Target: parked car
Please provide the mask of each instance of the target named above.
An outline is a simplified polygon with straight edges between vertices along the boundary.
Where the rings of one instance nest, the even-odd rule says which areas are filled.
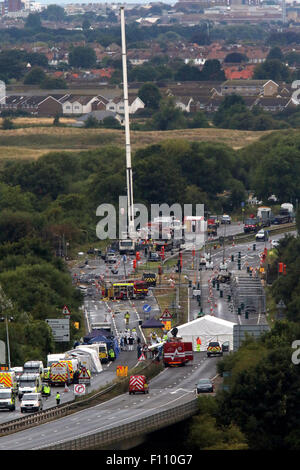
[[[266,230],[262,229],[260,230],[259,230],[255,236],[256,241],[267,241],[269,237],[268,236],[268,232]]]
[[[231,217],[228,215],[224,214],[221,218],[221,224],[231,224]]]
[[[275,248],[279,246],[279,241],[277,240],[272,240],[271,243],[271,247],[274,248]]]
[[[229,352],[229,341],[227,341],[223,343],[222,346],[222,351],[225,352]]]
[[[202,378],[204,379],[200,379],[196,386],[197,386],[197,394],[208,392],[211,393],[214,391],[214,387],[212,381],[208,378]]]
[[[21,413],[28,411],[41,411],[43,408],[42,398],[41,393],[25,393],[22,398],[22,400],[20,406]]]

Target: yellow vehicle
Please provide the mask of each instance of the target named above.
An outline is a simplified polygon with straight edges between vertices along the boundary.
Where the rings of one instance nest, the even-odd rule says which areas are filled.
[[[16,375],[14,371],[1,371],[0,374],[0,383],[3,387],[4,388],[10,388],[16,391],[18,386],[17,387],[17,382]]]
[[[109,359],[108,356],[108,352],[106,343],[99,343],[99,358],[101,363],[107,363]]]

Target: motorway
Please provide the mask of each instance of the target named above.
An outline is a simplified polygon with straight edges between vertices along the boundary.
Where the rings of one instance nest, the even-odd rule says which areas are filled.
[[[200,377],[212,377],[215,372],[217,358],[207,358],[205,353],[195,353],[194,363],[181,368],[169,368],[165,369],[151,381],[148,395],[135,395],[123,394],[106,402],[51,422],[6,436],[0,438],[0,450],[33,450],[42,448],[48,445],[71,440],[86,435],[91,434],[133,421],[138,418],[145,417],[164,410],[173,406],[185,403],[195,396],[195,385]]]
[[[45,446],[52,442],[59,442],[63,440],[73,439],[83,434],[92,433],[99,429],[103,430],[161,410],[175,403],[180,404],[191,399],[194,395],[195,385],[199,378],[207,377],[212,378],[216,375],[216,364],[217,358],[206,358],[205,353],[195,353],[194,364],[181,368],[166,369],[150,381],[150,394],[146,396],[131,396],[124,394],[95,407],[74,414],[65,418],[7,436],[1,437],[0,442],[0,449],[33,449]],[[214,264],[214,270],[197,271],[192,268],[192,256],[190,252],[184,254],[184,270],[192,280],[194,274],[201,281],[202,299],[202,305],[204,313],[214,315],[236,323],[249,324],[266,323],[265,315],[257,314],[249,315],[248,319],[236,314],[231,303],[227,301],[228,286],[221,285],[224,290],[224,294],[222,298],[217,290],[211,286],[212,276],[217,273],[219,264],[225,259],[229,270],[237,270],[237,254],[241,251],[242,269],[245,269],[247,265],[255,267],[259,266],[260,255],[265,247],[270,248],[270,242],[262,243],[256,243],[256,250],[253,252],[253,242],[249,243],[228,245],[223,249],[211,250],[211,254]],[[156,316],[159,310],[152,288],[146,300],[142,300],[115,302],[108,302],[100,300],[98,295],[85,299],[84,308],[87,322],[98,321],[105,315],[113,315],[114,332],[118,336],[125,330],[124,311],[130,311],[130,328],[136,327],[140,338],[145,342],[142,329],[138,328],[139,320],[148,318],[149,314],[144,312],[143,307],[147,302],[151,307],[151,316]],[[117,362],[104,366],[103,372],[93,376],[92,384],[90,390],[97,390],[100,386],[110,383],[116,376],[116,364],[134,366],[137,362],[137,355],[135,350],[131,352],[122,350]],[[5,412],[0,413],[0,424],[22,416],[17,406],[17,411],[11,413]],[[190,296],[190,321],[197,317],[199,307],[195,299]],[[74,399],[72,385],[70,391],[65,393],[61,390],[61,404]],[[107,273],[107,266],[97,260],[92,273]],[[50,399],[44,400],[44,410],[55,405],[55,388]],[[132,263],[129,258],[124,268],[129,272]],[[274,235],[271,239],[280,239],[284,234]],[[230,261],[233,253],[235,262]],[[241,227],[234,229],[241,231]]]

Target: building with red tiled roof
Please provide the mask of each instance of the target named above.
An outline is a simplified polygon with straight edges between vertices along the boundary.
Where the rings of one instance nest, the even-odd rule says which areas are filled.
[[[223,63],[223,69],[227,80],[242,79],[250,79],[252,78],[254,74],[254,70],[255,66],[253,65],[249,65],[243,66],[239,65],[233,66],[225,66]]]

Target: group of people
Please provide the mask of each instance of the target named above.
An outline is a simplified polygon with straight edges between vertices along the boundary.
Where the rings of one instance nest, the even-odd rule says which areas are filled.
[[[135,328],[131,329],[133,330],[125,330],[120,336],[120,347],[121,351],[132,351],[134,350],[134,346],[137,342],[139,345],[141,340],[138,336]]]

